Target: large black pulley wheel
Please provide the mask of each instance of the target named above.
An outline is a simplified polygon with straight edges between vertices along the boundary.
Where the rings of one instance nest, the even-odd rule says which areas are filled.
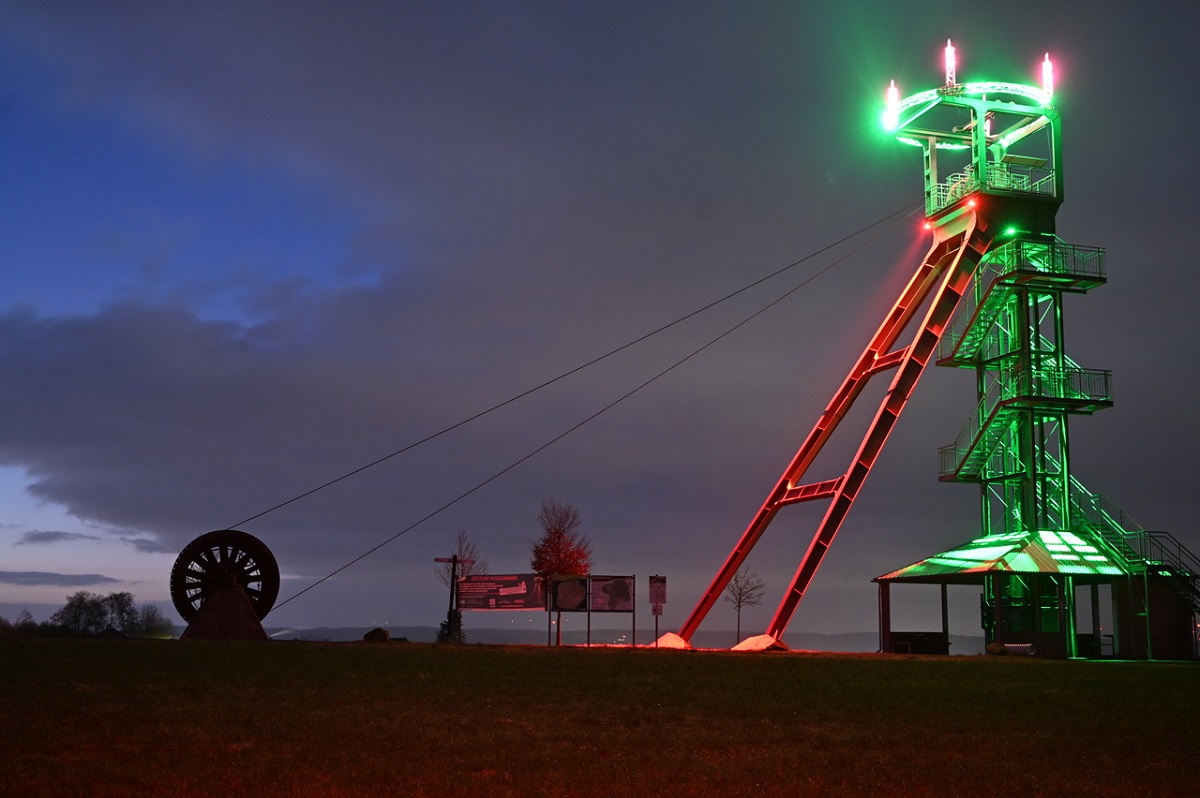
[[[174,606],[185,622],[190,623],[213,591],[224,586],[237,585],[243,589],[260,621],[270,612],[278,595],[280,580],[278,565],[271,551],[255,536],[236,530],[218,530],[200,536],[185,547],[174,564],[170,578],[170,591]]]

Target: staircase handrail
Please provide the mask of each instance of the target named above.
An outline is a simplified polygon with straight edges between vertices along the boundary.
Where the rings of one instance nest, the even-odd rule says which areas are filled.
[[[1163,531],[1149,531],[1136,522],[1122,509],[1104,495],[1091,493],[1077,478],[1071,476],[1072,504],[1076,505],[1084,518],[1094,525],[1119,536],[1121,542],[1142,560],[1150,564],[1160,563],[1170,566],[1191,579],[1200,578],[1200,559],[1171,534]],[[1086,512],[1089,507],[1093,509],[1093,513]]]
[[[1145,530],[1123,511],[1102,494],[1096,494],[1087,489],[1075,476],[1071,474],[1069,486],[1069,499],[1072,516],[1082,519],[1099,535],[1099,539],[1130,565],[1139,569],[1144,566],[1145,556],[1138,543]]]
[[[964,295],[946,332],[939,342],[939,358],[949,357],[959,345],[975,322],[975,315],[991,296],[1003,277],[1019,270],[1032,270],[1048,274],[1070,275],[1102,280],[1106,277],[1103,248],[1069,244],[1056,240],[1034,240],[1018,238],[1007,242],[987,253],[976,271],[971,290]]]
[[[1031,369],[1018,367],[999,372],[989,385],[955,440],[954,448],[965,453],[971,450],[984,426],[1001,404],[1020,397],[1039,397],[1053,399],[1080,399],[1103,400],[1111,397],[1110,384],[1111,372],[1107,370],[1084,369],[1076,367]]]
[[[1200,577],[1200,559],[1183,545],[1180,541],[1169,533],[1162,531],[1146,531],[1142,532],[1146,547],[1147,559],[1155,563],[1163,563],[1180,571],[1176,575],[1184,576],[1193,579]]]

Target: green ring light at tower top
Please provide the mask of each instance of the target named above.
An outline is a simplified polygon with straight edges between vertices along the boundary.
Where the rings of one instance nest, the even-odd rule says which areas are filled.
[[[996,100],[1003,98],[1030,101],[1040,108],[1051,107],[1054,80],[1053,65],[1047,52],[1042,63],[1042,87],[1023,84],[992,81],[973,82],[960,84],[956,82],[956,54],[955,49],[948,39],[945,50],[946,82],[942,87],[917,93],[901,99],[894,79],[886,91],[885,108],[880,119],[886,132],[897,133],[897,140],[910,145],[921,146],[920,142],[910,136],[900,135],[907,126],[939,103],[958,97],[989,98]],[[968,149],[970,144],[940,141],[935,145],[940,149]]]

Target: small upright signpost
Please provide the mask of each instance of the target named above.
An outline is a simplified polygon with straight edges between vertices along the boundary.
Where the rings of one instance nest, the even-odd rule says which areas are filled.
[[[663,606],[666,602],[666,576],[654,575],[649,578],[649,599],[652,606],[652,612],[655,622],[655,647],[658,647],[659,627],[659,618],[663,612]]]
[[[458,565],[469,565],[474,564],[475,560],[460,559],[456,554],[449,558],[439,557],[433,560],[438,563],[451,563],[449,608],[447,619],[447,641],[453,643],[462,643],[462,633],[461,614],[458,609],[457,603],[458,591]]]

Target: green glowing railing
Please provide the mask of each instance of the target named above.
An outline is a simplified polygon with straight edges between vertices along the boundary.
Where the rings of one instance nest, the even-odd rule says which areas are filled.
[[[1143,552],[1148,562],[1154,565],[1165,564],[1171,567],[1171,575],[1184,577],[1194,581],[1200,577],[1200,560],[1177,539],[1168,533],[1159,531],[1143,531],[1138,537],[1139,551]]]
[[[1027,272],[1101,282],[1105,279],[1104,248],[1068,244],[1055,239],[1038,239],[1016,238],[988,251],[983,260],[987,268],[980,272],[979,279],[988,274],[998,277],[1014,272]]]
[[[1136,558],[1143,560],[1148,565],[1168,565],[1173,575],[1200,579],[1200,559],[1170,533],[1162,532],[1151,532],[1143,527],[1107,497],[1087,490],[1078,479],[1072,478],[1070,485],[1072,503],[1084,518],[1114,542],[1120,539],[1121,544],[1133,551]]]
[[[1016,448],[1005,444],[1004,439],[1010,423],[1019,411],[1009,406],[1002,406],[983,429],[973,446],[963,447],[953,444],[939,448],[940,475],[944,479],[955,478],[989,480],[1019,475],[1025,473],[1025,464]]]
[[[926,200],[926,214],[931,215],[960,201],[981,188],[986,192],[998,192],[1055,196],[1055,175],[1052,169],[1006,163],[1001,161],[990,161],[986,168],[985,181],[979,180],[972,165],[968,165],[963,171],[949,175],[944,183],[937,183],[931,187]]]
[[[975,472],[988,458],[1007,426],[1007,418],[1018,409],[1049,404],[1071,410],[1089,410],[1112,401],[1111,371],[1074,368],[1041,368],[1037,369],[1010,369],[997,372],[972,415],[963,426],[954,444],[940,449],[941,475],[947,477]]]
[[[987,190],[993,190],[1048,195],[1054,195],[1054,174],[1052,169],[999,162],[990,162],[987,168]]]
[[[1011,389],[1012,397],[1036,401],[1051,400],[1090,405],[1097,403],[1112,403],[1111,370],[1071,368],[1041,368],[1027,371],[1015,369],[1007,375],[1013,384],[1005,386]]]
[[[1141,572],[1144,568],[1146,560],[1135,543],[1145,531],[1120,508],[1103,495],[1091,493],[1076,477],[1071,475],[1069,493],[1070,511],[1073,524],[1080,524],[1095,534],[1099,540],[1122,560],[1129,572]]]
[[[939,340],[938,359],[946,364],[972,364],[980,345],[986,337],[994,320],[1010,295],[1009,289],[1017,285],[1039,286],[1042,281],[1050,287],[1070,289],[1079,285],[1083,290],[1105,282],[1104,249],[1072,245],[1056,240],[1014,239],[988,251],[977,268],[971,290],[964,295],[949,327]]]
[[[1071,477],[1071,498],[1072,508],[1090,528],[1096,532],[1103,541],[1116,550],[1140,571],[1147,569],[1158,572],[1162,576],[1177,578],[1185,584],[1181,592],[1192,604],[1193,611],[1200,612],[1200,559],[1173,536],[1166,532],[1146,530],[1106,497],[1089,491],[1076,479]]]
[[[950,175],[945,183],[939,183],[934,185],[926,199],[926,215],[931,215],[963,199],[980,188],[979,181],[974,177],[972,168],[968,168],[966,171]]]

